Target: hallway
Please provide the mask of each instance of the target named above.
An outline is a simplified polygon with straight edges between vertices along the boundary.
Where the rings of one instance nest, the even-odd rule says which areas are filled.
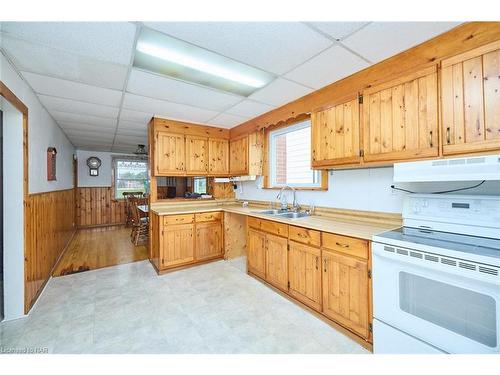
[[[135,246],[130,239],[130,233],[131,229],[123,226],[113,226],[109,227],[84,229],[78,230],[55,269],[53,273],[54,277],[80,272],[144,260],[148,259],[148,252],[146,244]]]

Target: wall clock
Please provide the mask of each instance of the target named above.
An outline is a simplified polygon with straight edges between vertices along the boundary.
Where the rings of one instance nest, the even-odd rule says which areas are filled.
[[[98,176],[99,174],[99,168],[101,165],[101,160],[97,157],[93,156],[88,158],[86,163],[89,168],[89,175],[92,176]]]

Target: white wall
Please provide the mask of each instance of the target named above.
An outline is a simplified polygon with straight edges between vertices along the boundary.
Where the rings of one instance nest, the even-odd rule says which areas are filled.
[[[73,173],[72,162],[75,151],[73,146],[59,127],[49,114],[42,106],[36,95],[17,73],[2,53],[0,55],[0,79],[28,108],[29,176],[29,193],[36,193],[68,189],[73,187]],[[55,147],[57,150],[57,181],[47,181],[46,151],[48,147]]]
[[[308,205],[312,203],[318,206],[348,209],[397,213],[401,212],[404,193],[394,191],[389,187],[393,184],[393,167],[373,168],[329,171],[329,191],[297,191],[297,199],[300,204]],[[275,201],[278,190],[259,189],[260,181],[259,177],[257,181],[239,182],[236,194],[237,199]],[[397,186],[424,193],[440,190],[451,189],[473,185],[478,182],[448,182],[446,183],[416,183],[396,184]],[[460,194],[483,194],[500,195],[500,181],[488,181],[479,188],[463,192]],[[293,202],[291,193],[287,199],[289,203]]]
[[[23,118],[21,113],[4,100],[0,98],[0,106],[3,112],[3,194],[3,218],[4,248],[3,260],[4,270],[4,319],[9,320],[21,317],[24,313],[24,253],[23,220],[23,200],[24,196],[23,185]]]
[[[111,187],[112,183],[112,156],[134,156],[136,155],[131,155],[115,153],[77,150],[78,168],[78,187]],[[90,176],[88,166],[86,165],[86,161],[90,156],[95,156],[99,158],[102,163],[99,169],[99,176]]]

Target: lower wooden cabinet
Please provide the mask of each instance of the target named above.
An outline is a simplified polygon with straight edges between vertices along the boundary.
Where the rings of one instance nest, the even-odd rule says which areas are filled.
[[[266,275],[266,234],[262,232],[252,229],[248,229],[247,250],[247,257],[248,271],[264,279],[265,279]]]
[[[323,313],[330,318],[356,333],[363,338],[369,338],[369,292],[368,263],[364,260],[359,260],[353,257],[324,250],[322,252],[323,281],[322,283],[323,305]]]
[[[224,254],[224,247],[222,223],[222,212],[210,212],[195,215],[191,214],[173,215],[160,216],[153,214],[151,218],[151,238],[152,236],[150,259],[159,272],[173,268],[189,265],[213,259],[222,258]]]
[[[314,247],[290,241],[288,258],[289,282],[289,293],[298,300],[318,311],[321,311],[322,294],[321,293],[322,288],[321,281],[321,249]]]
[[[181,224],[179,225],[174,225],[166,227],[162,230],[160,252],[161,268],[165,268],[171,266],[179,265],[190,262],[194,260],[194,224]]]
[[[288,256],[287,252],[288,246],[288,239],[274,235],[266,234],[266,279],[269,283],[282,290],[286,291],[288,288]]]
[[[195,258],[197,260],[204,260],[219,257],[223,254],[222,226],[220,221],[215,221],[211,222],[196,223],[196,235]]]

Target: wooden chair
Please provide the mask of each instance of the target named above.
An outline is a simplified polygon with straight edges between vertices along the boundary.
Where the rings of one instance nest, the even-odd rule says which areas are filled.
[[[141,216],[140,211],[137,206],[140,204],[140,200],[135,197],[130,198],[130,207],[132,215],[132,227],[131,238],[133,243],[137,246],[141,240],[147,240],[149,235],[149,217],[145,216]]]
[[[137,191],[135,192],[124,192],[123,195],[125,199],[126,222],[126,226],[128,226],[133,225],[133,221],[131,204],[130,199],[133,198],[141,198],[145,195],[141,192]]]

